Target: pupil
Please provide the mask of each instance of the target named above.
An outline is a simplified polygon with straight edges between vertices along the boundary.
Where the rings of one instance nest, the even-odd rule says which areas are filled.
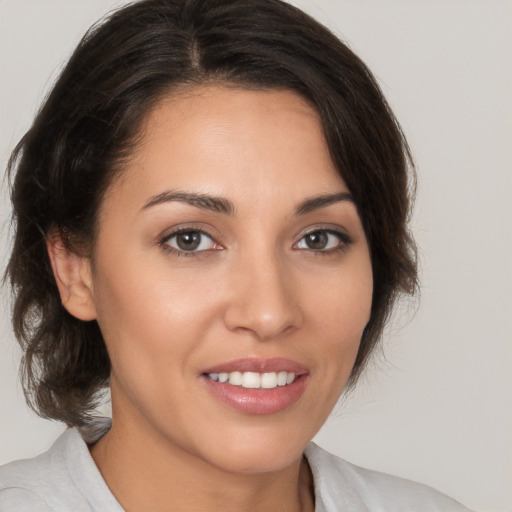
[[[195,249],[199,246],[201,237],[200,233],[196,232],[184,232],[177,235],[177,244],[179,248],[186,251],[190,251]]]
[[[328,242],[328,237],[326,233],[318,232],[316,233],[312,233],[308,235],[307,234],[306,243],[309,249],[321,249],[325,248]]]

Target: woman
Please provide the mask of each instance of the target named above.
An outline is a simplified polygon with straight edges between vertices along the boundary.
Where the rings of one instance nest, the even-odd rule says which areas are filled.
[[[415,251],[406,226],[409,209],[407,170],[410,158],[406,142],[371,73],[353,53],[325,29],[293,7],[276,0],[222,1],[148,0],[123,8],[86,34],[11,160],[16,238],[7,273],[15,290],[14,329],[25,351],[25,387],[30,404],[42,416],[63,421],[71,427],[45,455],[2,467],[0,494],[1,510],[466,510],[463,506],[425,486],[352,466],[309,443],[328,416],[343,390],[354,385],[375,347],[392,306],[400,292],[413,293],[416,285]],[[93,421],[92,410],[108,385],[112,393],[112,425]]]

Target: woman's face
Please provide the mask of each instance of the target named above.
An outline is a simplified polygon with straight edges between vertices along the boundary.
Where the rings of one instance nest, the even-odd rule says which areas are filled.
[[[364,327],[369,320],[372,297],[372,273],[368,247],[358,214],[346,185],[334,169],[316,111],[296,93],[281,91],[252,91],[223,87],[205,87],[166,99],[146,118],[140,143],[126,167],[107,192],[99,217],[99,233],[94,253],[92,293],[96,315],[112,361],[111,381],[114,424],[139,435],[155,435],[178,454],[182,452],[229,471],[250,472],[280,470],[295,461],[330,413],[350,375]]]

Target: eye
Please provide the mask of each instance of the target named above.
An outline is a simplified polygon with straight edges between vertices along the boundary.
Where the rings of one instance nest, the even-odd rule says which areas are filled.
[[[346,234],[332,230],[320,229],[308,233],[305,235],[296,243],[294,248],[299,249],[304,249],[314,251],[322,251],[326,252],[338,249],[343,249],[350,243],[350,239]]]
[[[180,252],[198,252],[211,250],[216,248],[217,246],[216,242],[207,234],[199,230],[181,230],[166,237],[159,243],[169,249]]]

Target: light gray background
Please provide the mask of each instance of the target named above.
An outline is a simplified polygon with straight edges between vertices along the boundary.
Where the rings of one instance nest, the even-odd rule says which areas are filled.
[[[303,0],[295,2],[343,37],[375,73],[410,140],[419,170],[419,187],[414,226],[421,252],[422,298],[418,312],[405,307],[385,336],[384,355],[379,355],[356,392],[341,407],[316,438],[320,444],[355,463],[428,483],[481,512],[512,511],[512,331],[512,213],[511,209],[512,131],[512,2],[508,0]],[[28,127],[33,114],[58,71],[86,28],[113,6],[124,3],[111,0],[0,0],[0,156],[2,168],[15,143]],[[63,427],[38,418],[26,409],[16,375],[20,355],[8,323],[8,290],[1,294],[0,359],[0,463],[37,454],[48,447]],[[1,258],[4,263],[9,244],[7,192],[4,185],[0,202]]]

